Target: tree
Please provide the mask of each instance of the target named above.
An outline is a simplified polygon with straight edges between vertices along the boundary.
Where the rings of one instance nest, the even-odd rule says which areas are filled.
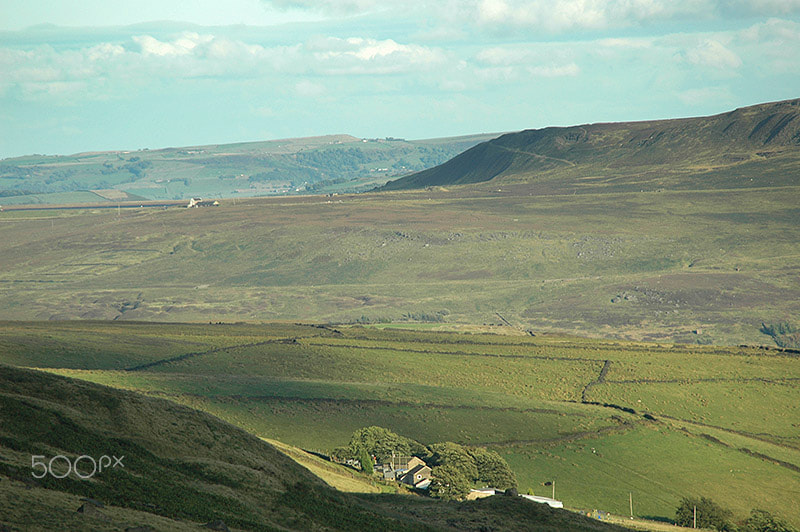
[[[372,475],[374,470],[373,465],[372,457],[366,450],[362,450],[359,459],[362,467],[362,471],[369,475]]]
[[[393,452],[402,455],[410,455],[427,456],[427,450],[424,446],[417,442],[399,435],[382,427],[373,426],[360,429],[354,432],[348,445],[346,456],[352,458],[360,458],[362,450],[377,457],[382,462],[386,462],[391,457]]]
[[[713,528],[720,531],[725,531],[732,530],[733,526],[730,520],[732,513],[728,510],[713,502],[712,500],[705,497],[696,498],[692,497],[684,497],[676,510],[676,525],[687,527],[692,527],[696,508],[696,524],[698,528]]]
[[[517,482],[514,474],[504,459],[497,452],[481,448],[474,448],[469,451],[473,457],[477,469],[477,473],[478,480],[482,481],[495,488],[505,490],[517,487]]]
[[[462,499],[470,491],[470,481],[465,477],[460,469],[450,463],[432,468],[431,479],[430,492],[433,496],[446,500]]]
[[[450,465],[458,469],[465,478],[471,482],[480,481],[485,483],[492,487],[504,490],[518,487],[515,476],[504,459],[494,451],[483,448],[468,448],[452,442],[446,442],[431,445],[430,449],[432,453],[431,462],[435,465]]]
[[[748,518],[743,524],[741,528],[742,532],[797,532],[797,529],[766,511],[758,509],[754,509]]]
[[[464,478],[471,482],[478,479],[478,472],[474,458],[467,448],[455,443],[449,442],[432,444],[430,447],[432,454],[431,462],[436,466],[447,466],[455,468]]]

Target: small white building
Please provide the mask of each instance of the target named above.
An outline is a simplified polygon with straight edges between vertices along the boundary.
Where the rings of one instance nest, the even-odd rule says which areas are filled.
[[[474,500],[487,497],[496,495],[498,493],[503,493],[493,488],[482,488],[480,489],[470,489],[470,492],[466,496],[466,500]]]
[[[524,494],[520,494],[520,497],[522,497],[533,502],[544,504],[546,504],[553,508],[563,508],[563,502],[550,498],[538,496]]]

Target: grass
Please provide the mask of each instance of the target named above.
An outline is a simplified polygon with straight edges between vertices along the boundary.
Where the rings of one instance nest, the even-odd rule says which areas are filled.
[[[290,458],[310,471],[330,486],[341,492],[352,493],[380,493],[384,492],[395,493],[399,490],[394,486],[384,484],[342,465],[336,464],[297,448],[278,441],[265,439],[270,444]]]
[[[276,320],[331,322],[388,322],[407,327],[405,315],[442,315],[445,324],[501,324],[498,312],[515,327],[537,331],[559,331],[625,339],[722,344],[774,344],[774,339],[760,331],[762,323],[790,322],[800,311],[797,278],[798,213],[794,204],[796,188],[777,188],[540,196],[521,196],[471,188],[340,197],[343,203],[328,204],[324,198],[294,198],[228,203],[213,209],[133,209],[122,212],[91,210],[0,213],[4,238],[0,245],[0,319],[83,319],[216,322]],[[616,214],[625,210],[625,224]]]
[[[75,355],[62,357],[47,371],[169,399],[208,412],[256,435],[307,450],[326,452],[347,442],[353,430],[376,424],[423,442],[451,441],[494,448],[508,460],[520,482],[520,491],[546,495],[542,482],[557,478],[557,495],[571,508],[603,510],[626,516],[629,491],[633,493],[636,515],[669,520],[682,495],[709,495],[742,518],[754,507],[764,507],[791,520],[799,492],[800,445],[795,425],[800,359],[790,353],[764,349],[680,345],[593,339],[561,335],[487,334],[481,326],[468,332],[382,327],[263,324],[214,325],[119,322],[60,322],[52,323],[4,323],[0,329],[4,357],[22,365],[36,366],[44,359],[42,343],[52,335]],[[142,357],[133,347],[141,336],[143,352],[150,338],[163,338],[157,354]],[[89,365],[69,341],[81,342],[95,338]],[[118,346],[129,349],[131,362],[141,364],[132,372],[120,367]],[[353,476],[338,480],[345,489],[370,490]],[[313,471],[325,464],[289,450]],[[318,470],[323,476],[341,471]]]
[[[414,496],[379,492],[370,480],[283,444],[280,449],[216,418],[170,402],[35,371],[0,365],[0,525],[5,529],[67,530],[116,530],[147,526],[153,529],[189,530],[220,519],[235,530],[479,530],[482,522],[495,522],[499,530],[513,530],[520,526],[532,530],[582,530],[589,521],[566,512],[554,514],[517,498],[497,504],[450,504]],[[104,454],[123,457],[123,467],[106,469],[83,481],[69,475],[31,480],[31,455],[64,456],[73,460],[82,455],[98,457]],[[89,513],[75,512],[80,505],[94,507],[86,498],[98,501],[104,507]],[[318,471],[329,482],[351,492],[334,491],[308,470]],[[53,467],[58,474],[67,473],[63,468]],[[593,526],[597,530],[611,530],[615,528]]]

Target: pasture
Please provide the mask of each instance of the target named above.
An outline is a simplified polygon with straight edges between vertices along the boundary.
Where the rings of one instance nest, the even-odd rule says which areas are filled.
[[[506,458],[520,480],[520,492],[551,493],[544,483],[556,479],[556,496],[572,508],[599,509],[626,516],[629,492],[633,494],[635,514],[660,519],[670,519],[681,497],[706,495],[743,517],[753,508],[765,508],[798,524],[795,509],[800,497],[800,443],[797,422],[800,417],[800,359],[797,354],[773,349],[696,346],[590,339],[556,334],[510,335],[353,326],[329,326],[280,323],[207,325],[122,322],[0,322],[0,362],[47,369],[52,372],[169,399],[214,414],[260,437],[323,453],[346,443],[354,429],[376,424],[425,443],[447,440],[495,449]]]

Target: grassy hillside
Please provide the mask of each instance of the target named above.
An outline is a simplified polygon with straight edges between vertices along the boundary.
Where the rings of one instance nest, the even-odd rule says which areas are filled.
[[[505,498],[487,503],[448,504],[412,496],[380,495],[354,497],[331,490],[311,473],[263,441],[213,417],[170,402],[33,371],[0,365],[0,526],[4,530],[116,530],[141,527],[145,530],[198,530],[203,524],[221,521],[235,530],[478,530],[488,522],[497,530],[585,530],[613,530],[617,529],[567,512],[555,512],[520,499]],[[52,469],[57,477],[32,478],[31,454],[48,458],[61,455],[73,461],[83,455],[98,458],[103,455],[122,457],[122,466],[107,468],[84,481],[68,471],[65,458],[59,458]],[[84,477],[91,474],[89,462],[84,458],[79,469]]]
[[[75,203],[93,203],[146,200],[172,200],[193,197],[242,197],[316,192],[327,193],[370,189],[382,184],[391,177],[430,167],[441,163],[472,146],[497,135],[482,134],[461,137],[408,141],[401,139],[360,139],[347,135],[337,135],[272,141],[149,150],[83,153],[66,156],[29,155],[0,161],[0,205]]]
[[[625,192],[635,190],[657,190],[735,188],[797,184],[797,168],[800,163],[800,99],[752,106],[710,117],[626,123],[591,124],[569,127],[553,127],[507,134],[479,145],[439,166],[387,183],[384,190],[393,190],[472,183],[494,180],[495,184],[514,183],[540,192]]]
[[[200,325],[76,322],[43,323],[6,323],[0,328],[1,362],[45,368],[49,371],[173,400],[214,414],[256,435],[322,453],[346,443],[354,429],[377,424],[427,444],[446,440],[495,449],[505,457],[519,478],[521,492],[551,493],[545,482],[557,480],[556,495],[570,507],[628,514],[628,493],[633,493],[636,515],[668,520],[682,496],[710,496],[743,518],[753,507],[765,508],[797,523],[795,508],[800,496],[800,442],[795,421],[800,418],[800,359],[797,354],[775,349],[702,347],[592,340],[558,335],[505,335],[365,327],[330,327],[280,324]],[[362,484],[350,489],[368,491]]]

